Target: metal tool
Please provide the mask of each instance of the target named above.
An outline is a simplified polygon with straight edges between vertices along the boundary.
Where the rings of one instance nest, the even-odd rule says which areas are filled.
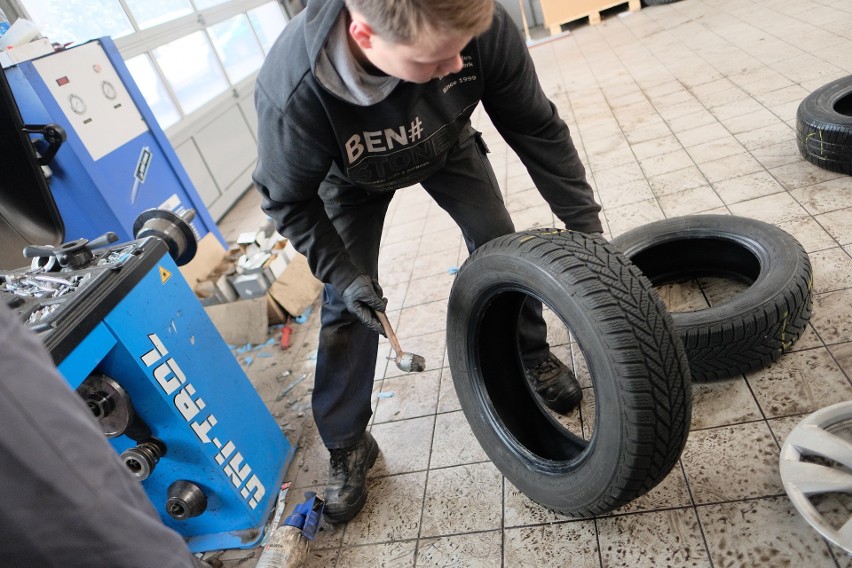
[[[425,370],[426,364],[424,357],[416,354],[405,352],[402,350],[397,338],[385,313],[376,310],[375,313],[381,323],[390,342],[396,354],[394,361],[399,369],[405,372],[421,372]]]
[[[93,250],[108,245],[117,241],[119,237],[113,232],[108,232],[92,240],[82,238],[67,242],[57,247],[28,245],[22,250],[25,258],[55,257],[62,268],[68,270],[74,270],[88,266],[94,257]]]

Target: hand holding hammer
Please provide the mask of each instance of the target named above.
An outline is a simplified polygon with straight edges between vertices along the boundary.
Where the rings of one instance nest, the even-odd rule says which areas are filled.
[[[362,274],[357,277],[341,294],[344,303],[349,311],[356,315],[367,327],[377,333],[388,337],[396,354],[395,362],[399,369],[405,372],[421,372],[425,370],[425,360],[422,356],[402,351],[395,334],[384,312],[388,301],[382,297],[383,291],[378,282]]]

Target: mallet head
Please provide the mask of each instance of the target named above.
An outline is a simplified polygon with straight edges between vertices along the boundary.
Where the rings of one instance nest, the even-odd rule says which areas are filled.
[[[395,361],[399,369],[405,372],[421,372],[425,370],[426,366],[424,357],[416,354],[404,352],[398,355]]]

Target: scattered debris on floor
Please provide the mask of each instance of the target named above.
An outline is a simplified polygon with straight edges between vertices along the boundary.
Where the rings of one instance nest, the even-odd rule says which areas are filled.
[[[235,327],[234,322],[245,311],[244,302],[257,300],[266,315],[263,322],[255,315],[243,318],[256,324],[255,329],[264,334],[269,324],[285,324],[292,319],[302,324],[309,318],[312,303],[317,299],[322,288],[322,283],[313,277],[304,256],[299,253],[288,240],[277,233],[271,220],[267,220],[258,230],[241,233],[221,254],[212,256],[216,260],[199,269],[201,276],[192,284],[196,295],[207,310],[223,334]]]
[[[300,383],[307,377],[304,373],[297,379],[282,389],[280,393],[276,397],[276,402],[281,400]]]

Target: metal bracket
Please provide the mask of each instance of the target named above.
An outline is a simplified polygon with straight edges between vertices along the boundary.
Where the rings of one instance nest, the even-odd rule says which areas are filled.
[[[27,133],[36,134],[41,134],[48,146],[47,150],[38,158],[40,165],[45,166],[50,163],[61,145],[67,138],[65,130],[59,125],[54,123],[40,125],[23,125],[22,130]]]

